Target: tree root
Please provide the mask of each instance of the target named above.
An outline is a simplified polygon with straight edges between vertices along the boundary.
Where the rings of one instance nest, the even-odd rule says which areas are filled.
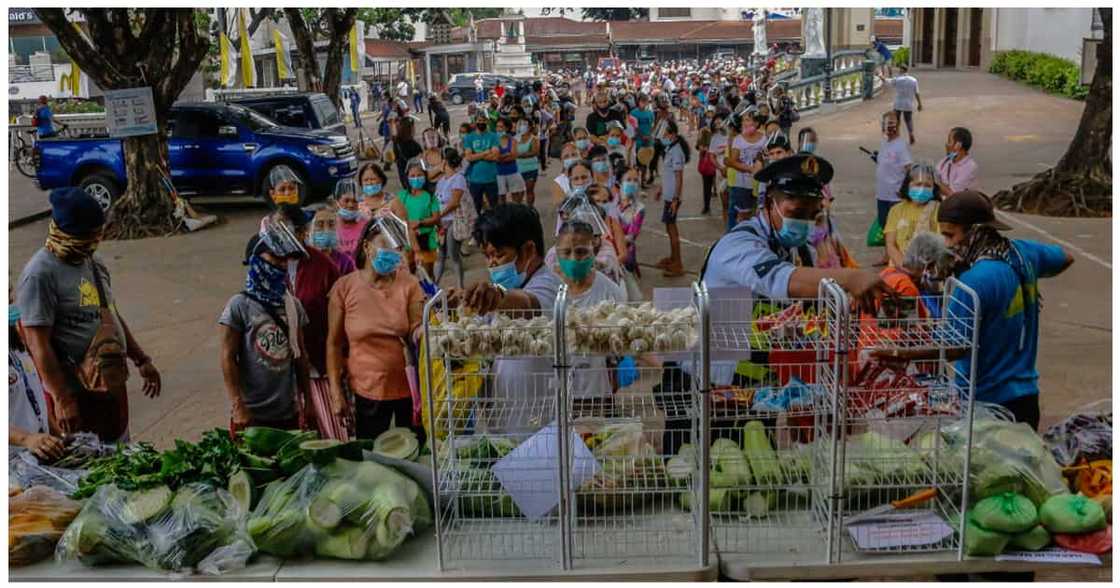
[[[1106,173],[1096,173],[1092,170],[1085,170],[1075,173],[1058,171],[1052,168],[1038,174],[1030,180],[1016,185],[1009,190],[999,191],[993,198],[994,205],[1003,210],[1048,216],[1099,217],[1111,217],[1112,197],[1111,177]]]

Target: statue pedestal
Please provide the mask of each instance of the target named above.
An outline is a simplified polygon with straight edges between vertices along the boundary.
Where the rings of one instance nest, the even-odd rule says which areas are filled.
[[[801,79],[805,79],[816,76],[826,74],[827,57],[803,57],[800,58]]]

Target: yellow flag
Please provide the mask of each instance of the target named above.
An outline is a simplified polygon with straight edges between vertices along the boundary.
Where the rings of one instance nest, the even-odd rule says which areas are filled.
[[[226,34],[222,32],[219,39],[220,51],[220,85],[223,87],[228,87],[232,84],[233,74],[231,60],[232,48],[230,40]]]
[[[288,57],[284,49],[282,36],[278,28],[273,27],[273,36],[275,47],[275,52],[277,68],[277,76],[280,81],[290,77],[289,72]]]
[[[77,97],[80,92],[81,71],[77,63],[72,58],[71,62],[70,79],[69,78],[71,95]]]
[[[243,7],[239,12],[240,57],[243,88],[250,88],[254,86],[255,76],[255,67],[252,56],[245,18],[245,9]]]
[[[355,22],[349,34],[349,47],[350,67],[351,71],[356,73],[360,71],[359,52],[358,41],[359,43],[358,26],[357,20]]]

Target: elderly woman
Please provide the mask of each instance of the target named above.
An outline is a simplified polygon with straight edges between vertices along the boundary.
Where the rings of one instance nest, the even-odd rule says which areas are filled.
[[[345,275],[355,270],[355,265],[352,255],[344,253],[338,249],[338,208],[334,206],[326,206],[317,211],[312,219],[310,230],[307,240],[308,244],[327,255],[335,264],[339,271],[339,275]]]
[[[328,309],[327,372],[330,388],[331,408],[336,418],[353,418],[357,437],[370,440],[388,429],[394,418],[398,427],[412,424],[413,409],[404,356],[406,337],[415,337],[420,327],[424,297],[418,280],[402,268],[404,247],[409,243],[408,228],[402,220],[385,210],[365,225],[356,252],[358,270],[338,280],[330,293]],[[354,396],[353,413],[349,410],[348,392]]]
[[[940,191],[935,181],[936,176],[932,164],[921,162],[910,166],[899,192],[901,201],[890,209],[884,229],[884,236],[890,265],[897,266],[903,262],[903,256],[914,236],[922,232],[940,233],[937,216],[940,205]]]
[[[938,268],[944,268],[952,261],[952,255],[939,234],[923,232],[914,236],[910,241],[900,264],[882,269],[880,276],[889,288],[902,297],[921,297],[921,303],[918,309],[920,317],[938,316],[940,289],[940,280],[936,277],[945,274]]]

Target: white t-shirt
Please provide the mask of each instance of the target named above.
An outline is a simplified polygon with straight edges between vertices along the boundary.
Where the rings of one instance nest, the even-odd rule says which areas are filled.
[[[889,79],[888,82],[895,90],[894,110],[911,111],[915,110],[916,104],[916,97],[918,93],[918,81],[913,76],[905,75]]]
[[[662,189],[660,195],[660,200],[666,202],[673,200],[679,196],[680,185],[678,186],[675,172],[685,168],[685,156],[679,141],[666,151],[662,171]]]
[[[610,382],[606,368],[606,359],[602,357],[587,357],[573,356],[569,382],[569,397],[574,398],[605,398],[611,395]],[[596,271],[592,286],[585,292],[571,298],[570,307],[587,308],[604,301],[612,301],[622,303],[626,301],[626,291],[601,272]]]
[[[562,174],[557,176],[554,180],[556,184],[560,186],[562,190],[565,195],[570,195],[571,192],[570,181],[566,174]]]
[[[441,177],[437,182],[436,187],[435,194],[441,205],[441,209],[446,209],[452,201],[454,190],[462,190],[464,195],[469,196],[469,192],[467,183],[462,173],[456,173],[450,176]],[[452,224],[454,213],[444,216],[441,220],[441,224],[446,227]]]
[[[732,148],[738,150],[738,161],[744,165],[751,165],[755,160],[758,153],[764,149],[767,141],[765,134],[755,143],[750,142],[741,134],[737,134],[732,142]],[[736,170],[735,188],[753,188],[753,178],[752,174],[740,170]]]
[[[912,162],[908,143],[901,135],[892,141],[882,140],[880,145],[876,173],[876,198],[883,201],[896,202],[901,200],[899,192],[906,175],[906,166]]]
[[[480,425],[488,432],[494,433],[531,434],[555,420],[554,406],[548,400],[554,397],[551,387],[554,374],[552,358],[532,358],[528,359],[502,359],[494,362],[494,377],[491,397],[496,404]],[[528,280],[521,289],[536,298],[543,313],[550,318],[561,281],[548,267],[542,265]]]
[[[671,93],[676,91],[676,85],[671,78],[665,81],[663,88],[665,91]]]
[[[402,98],[407,98],[409,93],[409,85],[403,81],[398,84],[397,89],[398,96]]]
[[[47,411],[43,389],[32,360],[29,354],[9,349],[9,424],[31,433],[48,433],[49,429]]]
[[[480,78],[476,78],[474,81],[474,86],[476,90],[481,90],[483,87],[483,82]]]
[[[709,145],[709,149],[715,159],[717,168],[722,169],[726,168],[724,160],[726,156],[727,146],[729,141],[727,136],[722,133],[717,133],[712,136],[711,141]]]

